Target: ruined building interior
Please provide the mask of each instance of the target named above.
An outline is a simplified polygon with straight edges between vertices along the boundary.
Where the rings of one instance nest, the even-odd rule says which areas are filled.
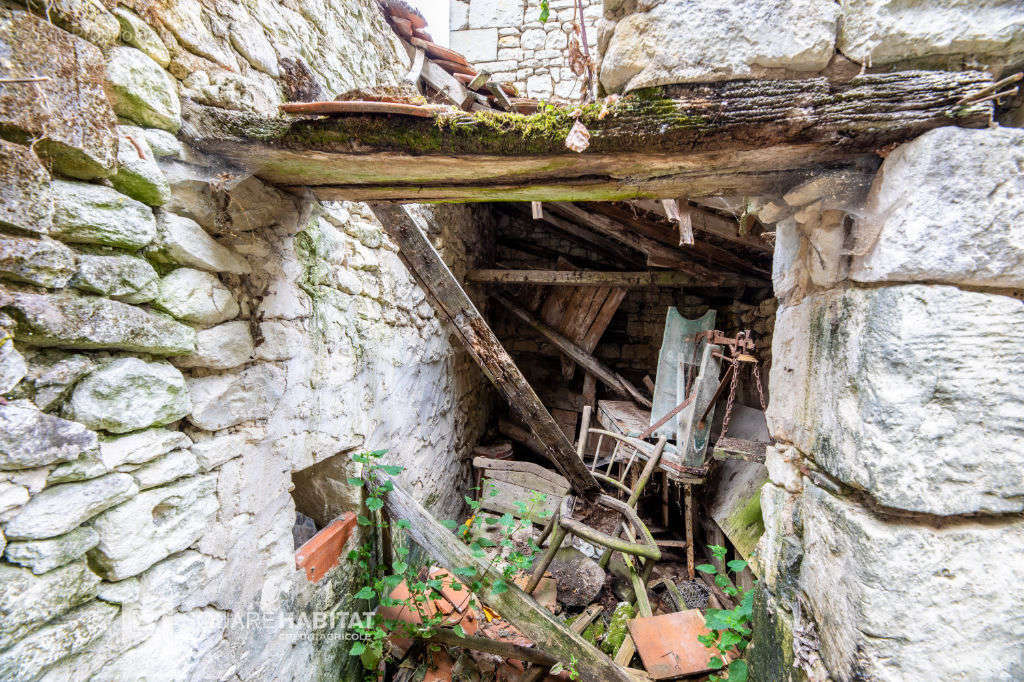
[[[4,0],[0,15],[0,680],[288,680],[475,681],[716,679],[800,682],[1024,679],[1024,98],[1024,9],[1018,1],[780,0],[450,0],[448,36],[403,0]]]

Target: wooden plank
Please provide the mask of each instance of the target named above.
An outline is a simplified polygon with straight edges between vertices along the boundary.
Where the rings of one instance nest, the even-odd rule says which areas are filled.
[[[765,252],[771,252],[773,247],[762,239],[756,234],[739,234],[739,224],[737,220],[723,217],[709,210],[697,206],[689,205],[685,199],[679,199],[680,208],[687,208],[693,229],[714,235],[728,241],[750,248]],[[664,207],[660,202],[648,200],[637,200],[633,202],[637,207],[647,211],[668,217]]]
[[[430,60],[424,60],[422,75],[424,80],[432,87],[440,92],[458,107],[462,109],[475,100],[475,95],[450,74],[434,62]]]
[[[710,285],[705,281],[688,273],[677,271],[611,271],[577,270],[571,271],[553,270],[477,269],[467,272],[467,281],[479,283],[553,285],[571,287],[600,287],[609,286],[618,288],[704,286],[734,287],[748,284],[752,281],[744,276],[724,275],[717,284]]]
[[[575,450],[495,335],[432,245],[403,206],[376,204],[370,206],[382,224],[385,232],[399,247],[399,256],[427,294],[429,300],[442,319],[447,319],[485,374],[502,393],[539,442],[546,455],[569,481],[575,493],[587,499],[595,497],[601,491],[597,481],[575,454]]]
[[[713,445],[712,455],[716,460],[734,459],[757,463],[765,463],[767,443],[729,437],[720,437]]]
[[[565,478],[554,472],[531,462],[475,457],[473,461],[473,466],[484,470],[487,475],[492,476],[498,471],[527,473],[534,477],[547,481],[548,485],[558,489],[569,488],[569,483]]]
[[[416,37],[409,37],[408,42],[415,47],[423,50],[432,57],[464,65],[469,67],[469,62],[459,53],[450,49]]]
[[[767,468],[761,464],[735,460],[727,460],[722,462],[718,470],[717,481],[708,509],[711,518],[729,539],[744,558],[749,560],[764,529],[760,505],[760,490],[768,479]]]
[[[596,347],[601,337],[617,311],[622,301],[627,293],[627,289],[621,288],[615,288],[610,290],[601,307],[598,311],[581,343],[582,347],[592,353]]]
[[[594,248],[604,255],[609,256],[614,262],[626,265],[641,266],[645,263],[636,250],[627,247],[619,241],[608,238],[555,215],[548,210],[543,210],[542,219],[548,224],[562,232],[576,238]]]
[[[694,401],[678,414],[677,451],[681,456],[684,464],[690,466],[702,466],[705,461],[705,456],[710,437],[715,408],[712,402],[720,383],[721,367],[722,361],[713,354],[721,352],[722,347],[702,342],[702,357],[698,373],[692,389],[696,396]],[[701,418],[707,409],[707,418],[701,423]]]
[[[577,669],[584,679],[601,680],[612,682],[630,682],[631,676],[591,644],[565,626],[531,597],[514,585],[509,585],[508,590],[496,595],[492,590],[483,590],[477,595],[480,601],[506,619],[539,648],[566,665],[574,656]],[[443,568],[455,575],[455,570],[471,566],[491,581],[499,580],[502,576],[485,562],[474,557],[471,550],[438,522],[399,485],[395,484],[392,490],[383,494],[385,509],[391,518],[409,520],[407,532],[414,541]],[[376,476],[380,485],[388,478],[378,472]]]
[[[537,491],[517,484],[491,478],[483,478],[479,501],[483,509],[503,514],[507,513],[517,518],[524,518],[538,524],[544,524],[559,508],[564,495],[558,495],[542,491]],[[530,501],[535,492],[544,495],[544,499],[532,505]],[[516,502],[526,503],[532,509],[525,515]]]
[[[550,495],[565,496],[568,491],[568,485],[555,485],[545,478],[540,477],[528,472],[516,471],[493,470],[484,470],[484,478],[512,484]]]

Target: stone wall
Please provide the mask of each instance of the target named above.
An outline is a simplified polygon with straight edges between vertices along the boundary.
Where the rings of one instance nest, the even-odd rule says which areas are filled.
[[[482,430],[490,393],[469,357],[450,341],[367,206],[286,194],[185,145],[175,136],[197,104],[272,113],[278,103],[308,92],[333,93],[394,80],[408,65],[372,1],[207,3],[170,0],[158,3],[56,3],[47,19],[18,10],[0,9],[0,77],[48,77],[42,82],[0,86],[0,431],[0,679],[338,679],[356,661],[344,655],[344,617],[329,625],[327,611],[362,610],[349,596],[352,576],[343,564],[315,586],[294,565],[295,498],[306,500],[313,485],[334,479],[294,475],[335,457],[337,478],[353,474],[345,453],[386,447],[409,488],[441,516],[453,516],[461,499],[448,495],[465,473],[462,459]],[[416,213],[457,275],[473,264],[483,240],[473,208],[420,207]],[[331,509],[341,511],[359,503],[349,496]]]
[[[570,67],[568,45],[574,34],[574,24],[580,22],[575,0],[549,0],[549,18],[544,22],[540,21],[541,10],[539,0],[450,0],[450,45],[478,68],[488,70],[499,81],[513,83],[525,96],[545,100],[553,99],[576,100],[581,99],[584,77],[573,73]],[[593,0],[583,0],[583,22],[591,55],[597,59],[597,22],[600,16],[600,3]]]

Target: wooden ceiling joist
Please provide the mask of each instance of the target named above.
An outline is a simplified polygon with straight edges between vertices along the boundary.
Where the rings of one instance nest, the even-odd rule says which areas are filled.
[[[489,284],[517,284],[554,285],[584,287],[617,287],[630,288],[655,286],[672,287],[684,286],[707,287],[733,287],[751,284],[749,279],[737,275],[721,274],[716,282],[712,283],[684,272],[674,271],[622,271],[566,270],[524,270],[502,269],[478,269],[469,271],[466,279],[471,282]]]
[[[586,107],[578,120],[590,131],[590,147],[580,154],[563,146],[574,119],[567,108],[533,114],[452,112],[428,119],[376,114],[296,118],[228,112],[185,102],[183,136],[196,146],[277,185],[311,187],[324,199],[419,201],[590,200],[653,199],[782,191],[825,166],[835,168],[875,158],[875,151],[941,126],[983,127],[992,119],[992,102],[958,103],[993,82],[986,72],[913,71],[863,75],[841,84],[824,79],[735,81],[668,88],[660,94],[629,95],[608,106],[602,117],[600,104]]]

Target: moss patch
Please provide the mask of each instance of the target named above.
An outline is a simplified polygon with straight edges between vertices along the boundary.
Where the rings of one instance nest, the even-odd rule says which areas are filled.
[[[726,520],[726,533],[729,538],[744,557],[749,557],[756,547],[757,543],[764,531],[759,488],[749,499]]]
[[[616,607],[608,624],[607,633],[601,645],[601,649],[611,657],[618,651],[628,632],[627,622],[636,616],[635,608],[631,604],[624,602],[620,602]]]

